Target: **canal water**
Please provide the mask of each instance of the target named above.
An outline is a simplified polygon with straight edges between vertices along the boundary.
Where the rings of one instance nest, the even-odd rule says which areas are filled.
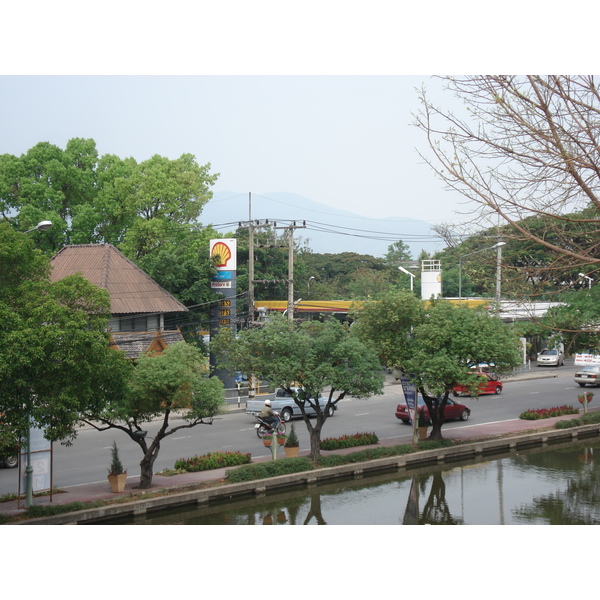
[[[402,525],[408,524],[477,525],[554,525],[600,524],[600,442],[554,446],[549,449],[534,449],[507,454],[493,459],[401,472],[397,471],[310,487],[305,487],[263,497],[169,511],[116,521],[112,524],[173,525]]]

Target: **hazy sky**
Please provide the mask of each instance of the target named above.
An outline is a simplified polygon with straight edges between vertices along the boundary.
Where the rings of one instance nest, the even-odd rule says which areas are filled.
[[[435,222],[455,219],[456,197],[445,191],[416,153],[417,146],[424,150],[424,135],[412,125],[412,113],[418,109],[417,86],[440,87],[431,77],[405,76],[4,76],[0,78],[0,153],[20,155],[39,142],[46,141],[62,147],[73,137],[94,138],[100,155],[109,153],[142,161],[157,153],[174,159],[184,153],[193,153],[200,164],[209,163],[220,176],[214,189],[248,193],[291,192],[327,205],[372,217],[401,216]]]

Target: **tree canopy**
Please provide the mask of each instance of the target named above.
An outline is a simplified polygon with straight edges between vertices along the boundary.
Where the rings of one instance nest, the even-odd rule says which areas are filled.
[[[287,390],[293,397],[302,414],[310,436],[312,458],[316,459],[320,453],[320,436],[331,407],[335,407],[346,395],[363,398],[382,393],[383,377],[376,354],[351,333],[347,326],[334,319],[298,323],[276,316],[261,328],[245,329],[234,338],[229,331],[221,331],[210,346],[218,357],[220,365],[232,371],[237,370],[269,380],[275,386]],[[317,412],[314,420],[309,419],[304,408],[307,402]],[[327,391],[327,404],[322,408],[316,400]],[[295,389],[296,385],[303,389],[299,394]]]
[[[466,385],[474,394],[479,380],[470,368],[481,363],[492,364],[498,374],[508,371],[519,363],[518,338],[499,318],[482,309],[475,309],[457,306],[445,300],[436,300],[425,303],[404,291],[391,293],[375,302],[368,302],[353,310],[352,315],[356,320],[354,326],[357,335],[376,350],[382,363],[403,371],[412,378],[428,407],[433,425],[431,435],[432,439],[441,439],[444,409],[454,384]]]
[[[51,284],[49,260],[38,250],[34,249],[32,238],[16,231],[6,223],[0,223],[0,303],[0,386],[3,391],[0,401],[0,410],[6,423],[21,434],[29,427],[28,419],[34,425],[43,429],[48,439],[70,441],[77,435],[74,427],[81,413],[120,395],[129,363],[119,353],[109,349],[106,329],[110,312],[109,294],[77,274]]]
[[[217,378],[204,375],[205,356],[199,349],[184,342],[180,342],[169,347],[160,354],[146,354],[138,359],[127,380],[124,395],[113,402],[94,407],[82,413],[82,420],[100,431],[110,429],[121,430],[140,446],[143,456],[140,463],[141,471],[140,488],[151,488],[154,463],[159,453],[162,441],[177,431],[201,424],[212,424],[214,416],[220,413],[224,405],[224,384]],[[159,427],[150,440],[140,433],[144,431],[141,426],[157,419]],[[180,411],[182,421],[174,427],[170,420],[175,410]]]

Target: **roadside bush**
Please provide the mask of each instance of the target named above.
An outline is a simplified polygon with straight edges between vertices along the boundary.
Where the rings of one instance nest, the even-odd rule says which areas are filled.
[[[328,438],[321,441],[320,446],[320,450],[330,451],[359,446],[377,444],[379,440],[375,433],[359,433],[352,435],[346,435],[336,438]]]
[[[306,457],[296,457],[262,463],[255,463],[241,466],[226,473],[226,481],[229,483],[237,483],[273,477],[312,470],[314,468],[311,460]]]
[[[600,423],[600,412],[594,412],[581,415],[579,418],[575,419],[560,421],[555,424],[555,429],[566,429],[580,426],[584,425]]]
[[[197,456],[187,459],[178,459],[174,465],[174,469],[190,472],[196,472],[246,464],[251,462],[251,453],[243,454],[239,452],[217,452],[205,454],[201,456]]]
[[[535,420],[554,417],[569,414],[578,414],[580,411],[572,406],[564,405],[558,407],[539,409],[530,409],[520,414],[519,418],[525,420]]]

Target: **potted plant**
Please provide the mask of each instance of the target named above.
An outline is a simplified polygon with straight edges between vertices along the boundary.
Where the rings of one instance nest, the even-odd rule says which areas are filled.
[[[286,457],[297,457],[299,452],[299,441],[296,434],[294,424],[292,423],[290,432],[285,441],[284,450]]]
[[[272,435],[265,435],[262,437],[263,445],[266,447],[270,447],[272,443],[273,437]]]
[[[111,463],[108,472],[108,479],[112,492],[121,492],[124,490],[126,481],[127,473],[124,469],[120,459],[116,442],[113,439],[113,443],[111,451]]]
[[[429,416],[425,414],[425,409],[421,408],[418,413],[418,424],[419,440],[425,440],[427,437],[427,430],[430,424]]]
[[[277,434],[276,439],[277,437],[277,442],[280,446],[285,444],[287,437],[286,435],[282,434]]]

